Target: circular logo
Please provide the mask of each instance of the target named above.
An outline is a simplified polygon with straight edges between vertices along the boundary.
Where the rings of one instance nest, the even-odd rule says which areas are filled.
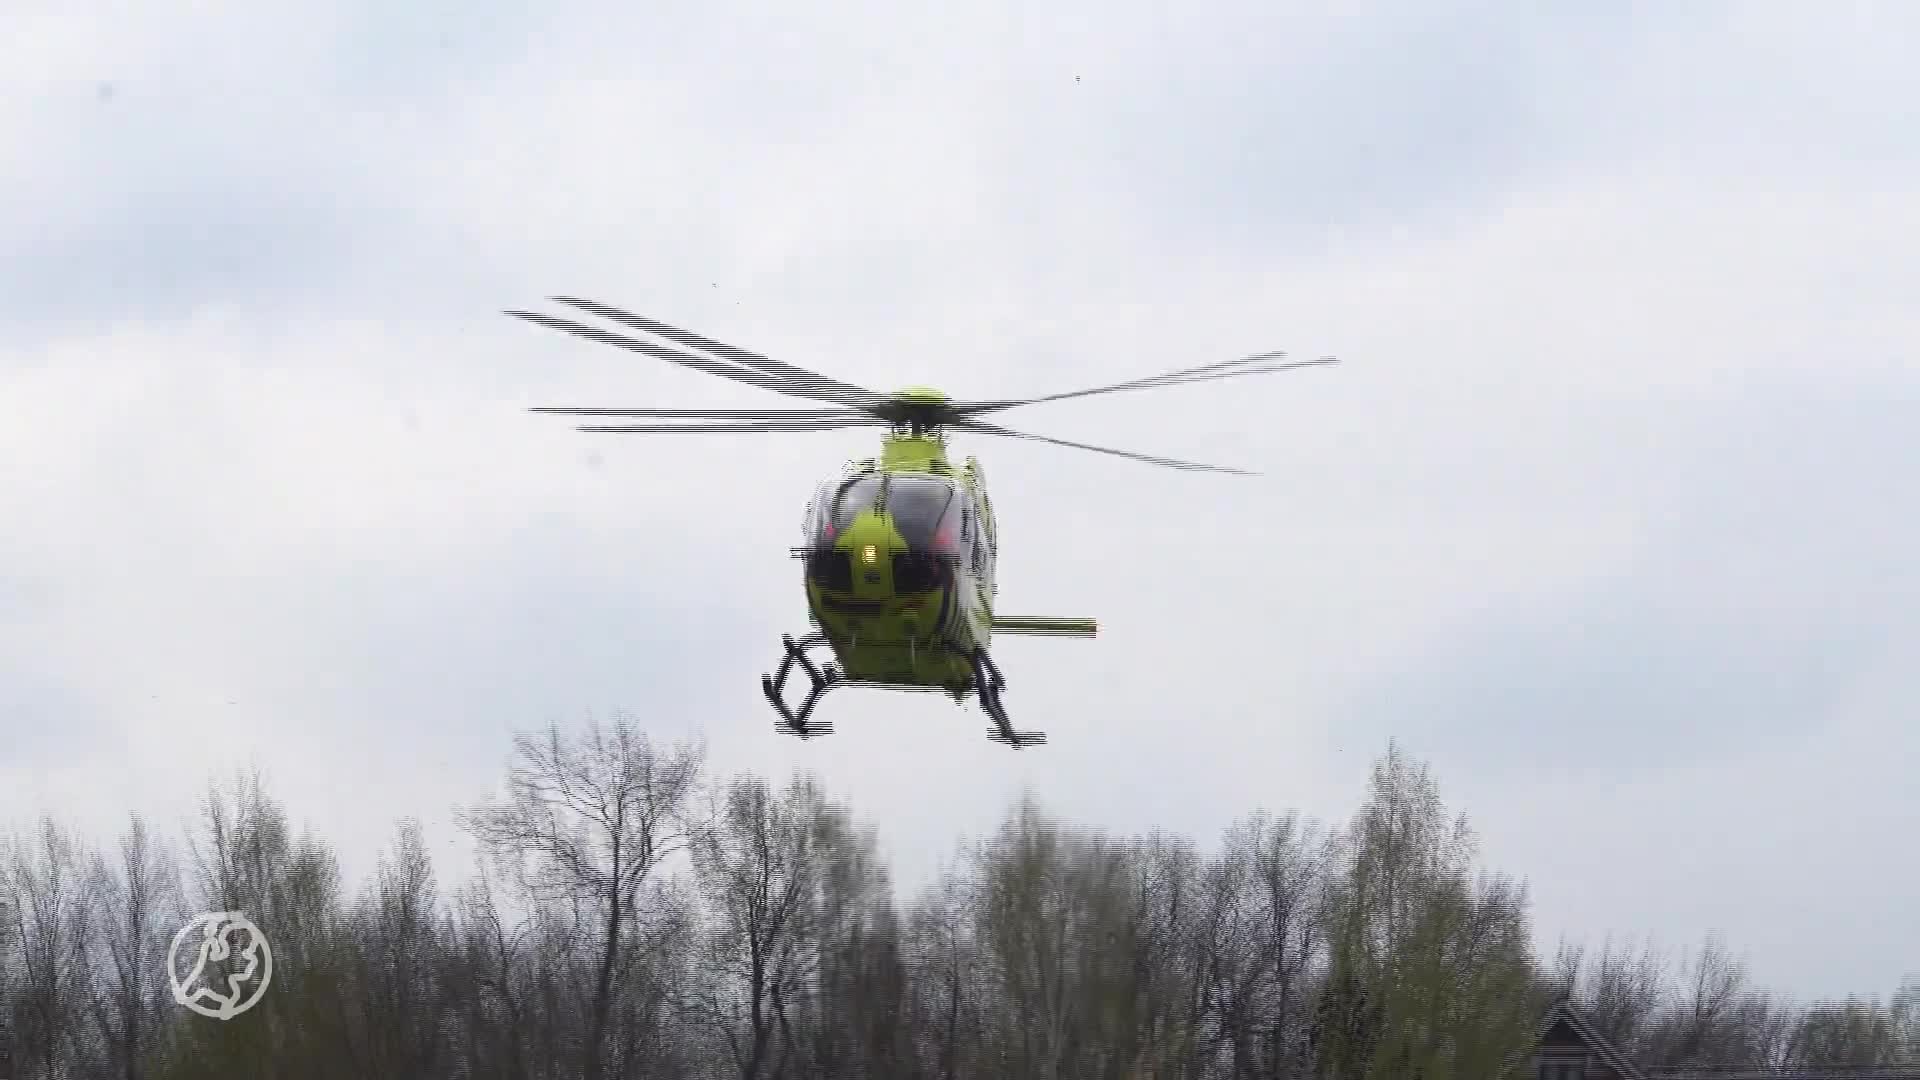
[[[200,913],[175,935],[167,956],[167,972],[175,1002],[205,1017],[221,1020],[232,1019],[256,1005],[267,989],[272,975],[272,951],[262,931],[241,912]],[[194,929],[200,929],[193,962],[183,974],[178,957]]]

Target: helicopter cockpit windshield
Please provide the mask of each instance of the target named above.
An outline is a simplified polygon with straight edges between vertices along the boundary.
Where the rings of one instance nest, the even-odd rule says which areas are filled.
[[[809,516],[809,529],[814,548],[830,548],[861,512],[878,509],[888,513],[894,527],[911,551],[938,555],[956,551],[960,521],[960,505],[952,482],[938,476],[890,475],[868,475],[822,489]]]
[[[825,485],[816,499],[816,508],[813,515],[813,543],[815,547],[831,548],[840,536],[861,512],[875,509],[882,485],[881,476],[869,475],[851,480]]]
[[[956,499],[954,487],[950,481],[934,476],[895,476],[885,494],[885,509],[890,514],[895,528],[913,551],[919,553],[948,554],[956,552],[960,520],[960,505]]]

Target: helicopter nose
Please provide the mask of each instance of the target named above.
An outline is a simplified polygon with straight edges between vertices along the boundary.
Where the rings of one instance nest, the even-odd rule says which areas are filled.
[[[892,593],[891,557],[897,541],[891,528],[880,522],[858,522],[846,531],[843,548],[850,556],[855,595],[864,598],[885,598]]]

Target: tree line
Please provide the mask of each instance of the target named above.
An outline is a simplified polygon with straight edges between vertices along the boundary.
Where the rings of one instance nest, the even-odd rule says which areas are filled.
[[[401,823],[369,882],[350,893],[326,843],[299,832],[256,775],[211,787],[183,844],[168,844],[137,818],[103,851],[49,819],[14,833],[0,852],[0,1018],[8,1021],[15,1080],[167,1080],[217,1076],[269,1080],[548,1080],[901,1078],[1452,1080],[1522,1074],[1546,1009],[1565,994],[1585,1004],[1598,1027],[1646,1066],[1856,1065],[1920,1059],[1920,983],[1891,998],[1799,1007],[1756,990],[1726,947],[1712,941],[1673,968],[1650,947],[1534,955],[1524,886],[1481,867],[1469,823],[1447,811],[1429,771],[1392,746],[1374,763],[1366,801],[1341,828],[1262,811],[1234,824],[1210,851],[1176,835],[1117,838],[1053,821],[1029,798],[911,903],[898,903],[874,835],[810,778],[710,777],[699,744],[657,742],[626,719],[517,737],[503,795],[458,813],[482,854],[471,878],[443,890],[416,822]],[[228,1021],[203,1018],[173,1003],[164,965],[172,934],[196,911],[245,911],[272,943],[273,981],[256,1008]]]

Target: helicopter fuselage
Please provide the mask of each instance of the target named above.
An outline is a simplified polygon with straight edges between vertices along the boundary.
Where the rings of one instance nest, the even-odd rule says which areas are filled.
[[[601,419],[578,430],[613,433],[805,432],[877,426],[890,428],[879,458],[853,464],[842,477],[821,487],[808,511],[803,544],[793,552],[804,561],[807,604],[819,632],[802,636],[782,635],[783,658],[761,686],[784,731],[806,739],[828,733],[833,725],[808,719],[824,692],[845,683],[946,690],[959,701],[972,692],[992,722],[988,737],[1018,748],[1045,743],[1044,733],[1014,730],[1001,700],[1005,681],[987,647],[993,633],[1094,638],[1098,624],[1090,618],[994,616],[997,534],[980,467],[971,456],[958,469],[948,462],[943,430],[1055,444],[1184,470],[1247,474],[1243,470],[1166,458],[1044,436],[1000,426],[984,417],[1038,403],[1280,371],[1334,359],[1282,363],[1283,353],[1265,353],[1076,391],[1019,399],[956,402],[937,390],[915,386],[887,396],[589,299],[560,296],[553,301],[625,328],[618,331],[548,314],[512,309],[509,316],[740,383],[831,406],[776,410],[579,407],[538,407],[534,412]],[[795,708],[782,697],[789,676],[804,671],[811,688]],[[816,667],[808,651],[829,646],[838,663]]]
[[[946,461],[944,441],[935,433],[896,433],[885,440],[881,458],[852,463],[842,476],[821,486],[807,512],[804,546],[794,552],[805,562],[805,587],[810,616],[831,647],[843,679],[847,682],[942,690],[962,697],[974,684],[974,653],[987,647],[992,631],[997,535],[980,465],[971,456],[958,468]]]

